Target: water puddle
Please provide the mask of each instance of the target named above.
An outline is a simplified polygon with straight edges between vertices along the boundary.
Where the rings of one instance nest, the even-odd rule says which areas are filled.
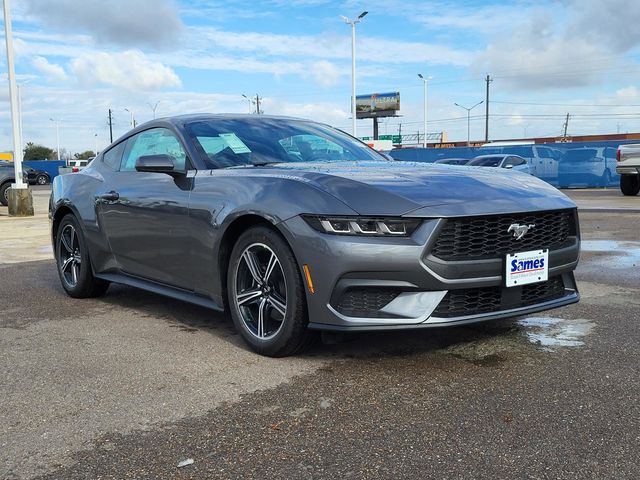
[[[595,326],[594,322],[584,319],[565,319],[550,317],[528,317],[517,321],[517,324],[525,328],[525,332],[528,340],[532,343],[541,346],[543,350],[553,352],[559,347],[579,347],[585,344],[582,338],[590,333]]]
[[[581,243],[581,249],[583,252],[608,253],[615,255],[607,260],[607,266],[622,268],[634,267],[640,265],[640,242],[628,241],[606,240],[583,240]]]

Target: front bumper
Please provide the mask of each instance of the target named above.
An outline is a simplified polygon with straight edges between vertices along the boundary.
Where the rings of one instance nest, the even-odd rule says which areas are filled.
[[[521,305],[511,300],[514,295],[519,295],[524,287],[503,288],[504,258],[487,259],[470,261],[442,261],[430,254],[432,248],[444,223],[442,219],[426,219],[411,237],[400,238],[342,236],[320,233],[312,228],[299,216],[286,221],[283,226],[301,268],[306,264],[309,268],[315,290],[314,294],[307,292],[309,327],[315,329],[343,331],[420,328],[477,322],[532,313],[578,302],[579,295],[573,274],[578,262],[580,244],[578,233],[561,248],[549,251],[549,278],[562,279],[563,290],[559,294]],[[491,311],[482,308],[457,314],[439,315],[437,310],[447,293],[473,290],[497,292],[499,305]],[[361,315],[362,306],[377,303],[383,306],[373,314]],[[363,297],[344,301],[347,292],[355,291],[374,292]]]

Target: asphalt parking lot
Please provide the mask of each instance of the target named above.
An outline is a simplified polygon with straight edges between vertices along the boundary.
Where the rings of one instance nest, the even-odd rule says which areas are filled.
[[[249,353],[224,315],[127,287],[112,286],[104,298],[73,301],[62,292],[51,258],[46,213],[47,188],[35,188],[36,218],[11,219],[0,213],[0,478],[614,478],[640,478],[640,435],[640,198],[623,198],[617,190],[569,192],[580,203],[583,251],[577,276],[582,302],[535,316],[475,326],[328,338],[303,356],[272,360]],[[194,463],[178,469],[178,462],[192,458]]]

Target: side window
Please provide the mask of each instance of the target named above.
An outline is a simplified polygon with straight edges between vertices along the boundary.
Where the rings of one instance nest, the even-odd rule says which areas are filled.
[[[186,163],[186,154],[182,146],[176,137],[170,130],[163,128],[156,128],[144,131],[128,139],[120,171],[135,171],[135,164],[137,159],[142,156],[164,154],[171,155],[174,159],[174,165],[177,170],[184,170]]]
[[[523,159],[517,157],[511,156],[512,157],[508,157],[505,163],[505,166],[512,165],[510,166],[515,166],[522,165],[526,163]]]
[[[123,141],[104,153],[102,158],[104,163],[106,164],[115,171],[119,170],[123,152],[124,152],[126,141]]]

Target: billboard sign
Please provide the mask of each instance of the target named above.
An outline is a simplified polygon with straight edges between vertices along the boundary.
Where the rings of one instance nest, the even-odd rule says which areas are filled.
[[[395,116],[397,111],[400,109],[400,96],[399,92],[389,92],[387,93],[378,93],[356,96],[356,118],[365,118],[382,117]]]

